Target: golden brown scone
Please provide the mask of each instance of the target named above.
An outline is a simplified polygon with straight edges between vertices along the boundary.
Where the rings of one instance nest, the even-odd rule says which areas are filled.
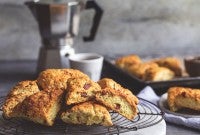
[[[145,71],[144,80],[147,81],[164,81],[173,79],[175,77],[174,72],[167,68],[163,67],[152,67],[154,68],[150,68]]]
[[[182,72],[181,63],[179,59],[174,57],[165,57],[167,58],[162,58],[154,60],[152,61],[158,64],[160,66],[168,68],[174,72],[176,77],[177,75],[178,77],[182,76]]]
[[[103,90],[105,88],[109,87],[107,88],[112,88],[112,89],[120,91],[125,94],[131,99],[132,98],[134,100],[135,104],[138,104],[139,102],[138,98],[134,95],[133,94],[130,90],[124,88],[119,84],[113,80],[109,78],[104,78],[100,80],[97,82]]]
[[[194,110],[200,111],[200,89],[194,89],[182,87],[172,87],[168,89],[168,95],[167,99],[169,108],[170,110],[175,112],[176,111],[177,111],[182,108],[188,108]]]
[[[38,85],[43,89],[61,89],[65,90],[67,85],[67,80],[70,78],[78,77],[82,77],[89,78],[87,75],[78,70],[72,69],[48,69],[44,71],[43,71],[40,73],[38,79],[37,77]]]
[[[104,88],[109,87],[115,89],[120,89],[122,86],[113,80],[114,79],[108,78],[103,78],[97,82],[103,90]]]
[[[159,66],[155,63],[149,62],[146,63],[142,63],[130,66],[125,69],[126,71],[140,79],[145,80],[145,76],[146,70],[150,68],[154,68],[155,66],[155,68]]]
[[[131,66],[129,65],[133,65],[138,64],[142,62],[139,56],[137,55],[131,54],[133,55],[129,55],[121,57],[117,59],[116,60],[115,62],[116,66],[121,67],[119,68],[126,69],[124,68]]]
[[[124,93],[117,90],[112,89],[112,88],[107,87],[103,89],[99,92],[96,95],[96,100],[112,110],[117,112],[128,119],[132,120],[137,114],[137,106],[132,98],[130,98],[125,94]]]
[[[72,78],[68,80],[67,85],[67,91],[68,91],[66,95],[66,103],[67,105],[76,104],[81,102],[85,102],[90,100],[94,98],[96,93],[101,90],[100,86],[95,82],[88,78],[82,77],[84,78]]]
[[[26,98],[22,103],[17,105],[14,113],[14,117],[21,118],[23,118],[43,125],[52,126],[59,111],[60,110],[63,98],[63,90],[57,89],[59,90],[46,90],[38,92]]]
[[[94,102],[89,101],[89,102],[80,103],[80,104],[74,106],[70,109],[65,112],[64,111],[61,115],[61,119],[66,123],[75,124],[84,124],[88,125],[99,124],[105,126],[112,126],[113,124],[111,120],[111,117],[107,109],[103,106]]]
[[[7,96],[6,99],[5,103],[4,103],[2,108],[3,112],[3,115],[6,117],[4,118],[9,118],[13,117],[13,112],[15,107],[23,101],[24,99],[37,92],[40,91],[36,83],[36,81],[24,81],[20,82],[14,86]]]

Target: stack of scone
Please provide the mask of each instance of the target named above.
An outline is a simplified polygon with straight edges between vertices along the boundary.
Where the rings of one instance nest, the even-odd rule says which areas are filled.
[[[48,69],[40,73],[36,81],[23,81],[18,83],[9,93],[2,108],[3,112],[3,116],[8,119],[11,118],[21,118],[45,125],[50,126],[54,124],[56,118],[60,118],[64,122],[71,124],[83,124],[87,125],[98,124],[105,126],[111,126],[113,125],[109,111],[113,111],[117,112],[128,119],[132,120],[137,114],[137,105],[139,101],[136,96],[134,96],[130,90],[124,88],[113,80],[108,78],[104,78],[96,82],[92,81],[88,76],[78,70],[70,69]]]
[[[178,77],[182,76],[182,71],[181,64],[180,60],[174,57],[169,57],[151,60],[152,61],[143,62],[139,56],[137,55],[131,54],[133,55],[129,55],[118,58],[115,62],[116,66],[117,66],[122,69],[133,75],[142,80],[147,81],[159,81],[170,80],[174,78],[174,77]]]

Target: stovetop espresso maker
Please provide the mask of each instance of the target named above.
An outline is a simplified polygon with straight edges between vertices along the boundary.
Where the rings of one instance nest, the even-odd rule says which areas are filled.
[[[90,31],[90,35],[87,37],[83,37],[83,41],[93,41],[95,37],[98,27],[102,17],[103,11],[97,4],[95,1],[91,0],[86,1],[80,0],[36,0],[32,1],[25,2],[25,5],[27,5],[38,22],[42,45],[40,50],[37,67],[37,72],[41,71],[48,68],[63,68],[68,67],[67,60],[68,62],[67,56],[71,55],[76,52],[73,47],[74,36],[75,38],[78,34],[79,29],[80,13],[85,9],[94,9],[95,11],[93,20],[93,24]]]

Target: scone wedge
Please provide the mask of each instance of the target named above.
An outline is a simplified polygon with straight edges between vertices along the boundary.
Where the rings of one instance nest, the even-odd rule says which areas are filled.
[[[21,118],[23,118],[43,125],[52,126],[58,113],[60,110],[63,98],[63,90],[44,90],[46,91],[41,91],[34,94],[26,98],[22,103],[17,105],[14,113],[14,117]]]
[[[131,55],[124,56],[117,59],[116,59],[115,63],[116,65],[117,66],[122,69],[125,69],[130,66],[133,65],[141,63],[142,61],[139,56],[134,54],[129,54]]]
[[[46,89],[54,89],[52,90],[56,89],[59,89],[66,90],[67,86],[67,80],[70,78],[81,77],[90,78],[87,75],[78,70],[74,69],[49,69],[42,71],[39,75],[37,79],[38,83],[38,84],[41,88],[45,90]]]
[[[135,102],[136,106],[139,102],[138,98],[133,94],[130,90],[123,87],[118,83],[113,80],[114,79],[107,78],[103,78],[97,82],[100,86],[102,89],[109,88],[119,91],[124,94],[129,98],[133,100]]]
[[[13,116],[13,112],[15,111],[15,107],[22,102],[23,102],[24,99],[30,96],[35,93],[39,92],[40,91],[37,85],[36,81],[30,81],[26,80],[28,81],[23,81],[16,84],[16,87],[15,85],[7,96],[4,104],[2,108],[3,112],[3,116],[6,118],[12,118]]]
[[[65,123],[74,124],[83,124],[88,125],[99,124],[105,126],[112,126],[113,124],[111,120],[111,117],[107,109],[103,106],[92,101],[88,101],[88,102],[81,103],[72,107],[72,108],[61,114],[61,118]]]
[[[152,67],[154,68],[150,68],[145,71],[144,80],[147,81],[164,81],[173,79],[175,76],[174,72],[169,69],[165,67]]]
[[[108,87],[105,88],[101,91],[96,94],[96,100],[104,105],[110,109],[116,112],[117,112],[128,119],[131,120],[137,115],[137,106],[134,100],[128,96],[124,93]]]
[[[171,87],[168,91],[168,99],[167,97],[168,105],[170,110],[175,112],[176,111],[177,111],[183,108],[188,108],[193,110],[200,111],[200,89],[194,89],[183,87]]]
[[[172,57],[164,57],[166,58],[161,58],[153,60],[153,62],[157,63],[159,66],[168,68],[174,72],[176,77],[177,75],[178,77],[182,76],[182,71],[181,62],[178,58]]]
[[[95,94],[99,91],[101,91],[101,87],[95,82],[88,78],[83,77],[81,78],[72,78],[68,80],[67,85],[66,103],[68,105],[75,104],[88,101],[93,99],[95,98]]]
[[[155,63],[149,62],[145,62],[147,63],[143,63],[132,65],[126,68],[125,70],[129,73],[133,75],[142,80],[145,80],[145,78],[144,78],[146,74],[145,72],[150,68],[155,68],[159,66]]]

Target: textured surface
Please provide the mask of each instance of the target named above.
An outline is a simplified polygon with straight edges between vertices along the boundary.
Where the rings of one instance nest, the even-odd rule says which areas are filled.
[[[183,108],[190,108],[190,109],[199,111],[200,109],[200,89],[193,89],[185,87],[171,87],[168,91],[168,97],[167,99],[169,107],[171,111],[175,112]]]
[[[95,124],[99,124],[105,126],[112,126],[113,124],[111,120],[111,117],[107,109],[103,106],[94,102],[90,101],[88,102],[86,102],[78,104],[74,106],[70,109],[65,112],[64,111],[61,115],[61,118],[64,122],[68,123],[79,124],[91,125]]]
[[[25,99],[31,95],[35,93],[39,92],[39,89],[35,81],[23,81],[21,82],[20,82],[12,88],[6,98],[6,100],[2,108],[3,112],[4,112],[4,116],[7,118],[12,118],[16,109],[15,110],[16,106],[17,106],[23,102],[24,100]]]
[[[46,88],[51,89],[60,89],[65,90],[67,87],[67,82],[69,78],[80,77],[88,78],[88,76],[78,70],[72,69],[48,69],[43,71],[39,74],[39,75],[37,79],[39,86],[43,88],[44,89]]]
[[[101,5],[104,10],[104,14],[95,41],[88,43],[83,43],[82,37],[89,34],[93,12],[86,11],[81,14],[81,25],[78,38],[76,38],[74,47],[76,48],[76,52],[98,52],[105,55],[122,54],[136,53],[144,57],[152,56],[175,55],[183,56],[190,55],[198,55],[200,51],[198,48],[200,43],[200,28],[199,21],[200,15],[199,0],[154,0],[128,0],[124,1],[118,0],[98,0],[99,5]],[[40,45],[40,38],[37,24],[30,12],[23,4],[24,0],[1,0],[0,3],[0,59],[36,59],[38,56],[38,52]]]

